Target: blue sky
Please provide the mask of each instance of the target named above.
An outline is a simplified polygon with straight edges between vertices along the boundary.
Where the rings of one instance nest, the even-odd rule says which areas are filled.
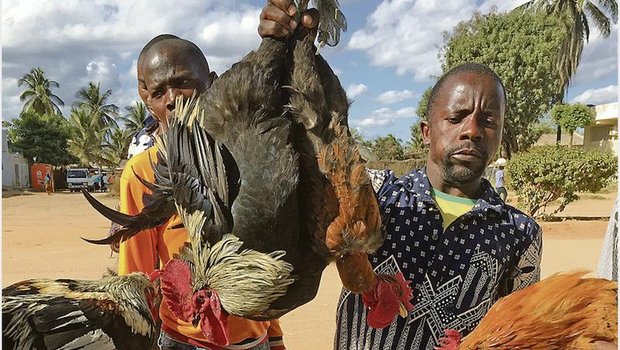
[[[74,102],[76,92],[90,81],[100,82],[103,88],[113,90],[111,102],[122,108],[136,102],[135,62],[139,51],[150,38],[161,33],[171,33],[195,42],[205,53],[212,69],[220,74],[260,42],[257,32],[258,17],[264,1],[244,1],[186,0],[183,4],[153,0],[58,0],[54,1],[32,0],[9,0],[2,3],[2,119],[10,119],[18,115],[22,105],[18,97],[21,90],[16,81],[33,67],[41,66],[49,78],[61,84],[55,92],[69,106]],[[322,53],[338,75],[353,102],[350,111],[350,124],[370,139],[391,133],[405,141],[409,140],[409,126],[419,121],[415,112],[421,93],[433,84],[433,77],[441,73],[437,49],[443,44],[442,32],[449,31],[459,21],[469,19],[475,10],[486,12],[494,5],[501,11],[509,10],[525,1],[521,0],[440,0],[340,0],[341,7],[348,20],[348,30],[337,47],[323,49]],[[617,101],[618,64],[618,44],[617,25],[613,26],[611,37],[603,39],[594,30],[584,50],[580,67],[568,90],[568,101],[598,104]],[[64,107],[65,116],[70,108]]]

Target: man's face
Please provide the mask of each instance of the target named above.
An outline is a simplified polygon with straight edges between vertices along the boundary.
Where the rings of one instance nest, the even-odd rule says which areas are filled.
[[[195,55],[190,55],[172,44],[163,44],[153,48],[145,54],[138,64],[138,93],[154,116],[166,130],[168,119],[175,108],[176,97],[181,96],[185,99],[190,98],[195,92],[200,93],[210,85],[209,69],[205,62]]]
[[[430,145],[429,158],[429,167],[436,167],[445,183],[457,186],[467,184],[480,179],[491,157],[497,152],[501,139],[505,109],[504,93],[500,85],[490,76],[469,72],[463,72],[449,77],[441,88],[427,122],[422,122],[422,132],[425,143]]]

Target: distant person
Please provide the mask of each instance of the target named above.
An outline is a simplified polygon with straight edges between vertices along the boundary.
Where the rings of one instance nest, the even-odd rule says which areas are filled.
[[[51,195],[53,191],[53,182],[50,173],[48,172],[45,177],[44,184],[45,190],[47,194],[47,195]]]
[[[102,186],[102,191],[105,192],[107,191],[108,178],[107,174],[104,173],[102,176],[101,180]]]
[[[495,185],[496,191],[499,195],[502,200],[502,201],[506,202],[507,195],[507,191],[505,187],[504,186],[504,169],[506,161],[504,158],[501,158],[497,160],[496,164],[498,164],[499,168],[500,169],[496,171],[495,176]]]

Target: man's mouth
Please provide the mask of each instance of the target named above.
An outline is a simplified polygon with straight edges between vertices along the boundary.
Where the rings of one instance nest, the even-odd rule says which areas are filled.
[[[481,159],[483,154],[479,151],[475,149],[463,149],[453,153],[452,156],[458,159],[463,160],[468,160]]]

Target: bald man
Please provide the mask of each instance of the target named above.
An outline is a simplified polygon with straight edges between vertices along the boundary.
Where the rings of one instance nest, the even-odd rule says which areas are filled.
[[[215,73],[210,71],[206,58],[194,43],[168,34],[155,37],[141,51],[137,64],[138,92],[150,112],[159,121],[159,132],[166,131],[168,124],[168,119],[175,108],[175,101],[178,96],[188,99],[195,93],[200,93],[208,88],[216,77]],[[231,316],[228,321],[230,341],[232,345],[225,347],[208,343],[200,329],[177,318],[168,308],[165,302],[161,302],[160,317],[162,321],[162,329],[158,344],[161,350],[228,349],[283,350],[282,333],[277,320],[260,322]],[[123,275],[136,271],[141,271],[148,274],[168,262],[177,253],[188,239],[188,234],[179,216],[174,216],[167,223],[152,229],[142,231],[120,245],[119,258],[119,274]],[[144,195],[150,192],[140,181],[138,177],[150,182],[155,182],[151,161],[157,159],[155,146],[146,151],[133,156],[127,163],[120,179],[120,210],[126,214],[137,215],[144,207]]]

